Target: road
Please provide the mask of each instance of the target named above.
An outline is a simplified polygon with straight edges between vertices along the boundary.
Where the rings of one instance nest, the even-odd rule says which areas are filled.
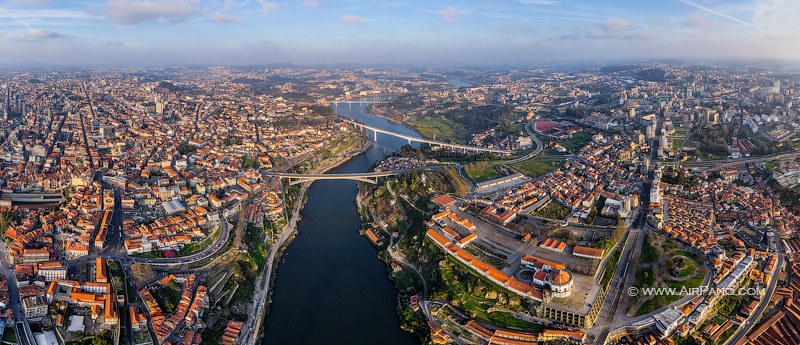
[[[0,272],[6,277],[7,281],[9,300],[8,308],[12,310],[14,318],[17,335],[20,345],[34,345],[36,343],[22,309],[19,291],[15,274],[12,264],[8,260],[8,250],[7,245],[4,241],[0,241]]]
[[[757,163],[771,161],[791,161],[800,157],[800,150],[795,150],[787,152],[769,155],[760,157],[756,157],[736,159],[728,159],[709,161],[691,162],[687,161],[682,163],[683,167],[689,169],[704,169],[719,168],[729,166],[743,165],[749,163]],[[670,162],[669,165],[674,164]]]
[[[781,248],[778,255],[776,270],[772,275],[765,294],[761,299],[756,309],[746,320],[725,344],[735,345],[739,343],[756,324],[766,309],[773,295],[777,288],[778,275],[777,273],[782,267],[784,259],[784,255]],[[781,243],[781,241],[777,241],[777,243]]]
[[[230,239],[231,234],[228,222],[222,215],[222,211],[220,211],[220,221],[221,223],[220,234],[215,242],[201,252],[185,256],[173,258],[145,258],[130,256],[125,256],[123,260],[127,262],[147,263],[155,267],[166,266],[184,265],[196,263],[207,259],[217,254],[222,250],[223,250]]]
[[[286,227],[282,230],[278,238],[269,248],[269,254],[266,263],[266,267],[256,286],[262,286],[254,294],[254,304],[257,305],[255,313],[248,318],[246,325],[248,332],[241,337],[239,343],[243,344],[254,345],[258,342],[260,330],[263,324],[263,319],[266,315],[266,307],[270,298],[270,285],[276,257],[279,251],[289,239],[296,230],[297,225],[303,205],[302,198],[295,202],[289,222]],[[302,185],[301,189],[298,195],[305,198],[310,184],[307,183]]]
[[[467,151],[484,152],[507,155],[512,154],[514,151],[499,149],[495,149],[484,147],[447,143],[403,134],[385,130],[367,125],[347,118],[343,118],[344,121],[360,129],[366,129],[374,132],[373,139],[377,138],[377,133],[381,133],[408,140],[409,143],[414,142],[425,143],[434,146],[446,147],[448,148]]]
[[[513,164],[521,162],[532,158],[540,154],[544,148],[543,144],[539,138],[535,134],[531,127],[535,125],[535,122],[531,122],[525,125],[525,129],[528,134],[531,138],[534,143],[535,143],[536,147],[532,152],[522,157],[506,161],[496,162],[491,165],[500,165]]]
[[[82,111],[79,111],[80,125],[87,157],[89,161],[91,169],[94,170],[95,168],[95,164],[92,157],[88,140],[87,132],[84,124],[85,118]],[[85,83],[82,83],[83,89],[86,96],[87,102],[89,107],[92,114],[93,119],[97,118],[95,114],[94,109],[91,98]]]

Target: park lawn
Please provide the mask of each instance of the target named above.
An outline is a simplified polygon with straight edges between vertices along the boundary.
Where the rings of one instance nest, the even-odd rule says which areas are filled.
[[[780,164],[774,161],[769,161],[771,162],[766,162],[765,165],[764,164],[766,170],[771,171]]]
[[[531,159],[511,165],[512,167],[526,175],[534,178],[545,174],[556,169],[558,165],[559,165],[563,162],[559,161],[553,161],[549,162],[536,158]]]
[[[689,288],[695,288],[699,287],[702,283],[704,279],[704,274],[698,274],[690,279],[684,280],[686,281],[681,281],[667,280],[667,283],[671,288],[680,289],[684,287]]]
[[[636,312],[636,317],[659,309],[665,306],[675,302],[679,300],[682,296],[677,294],[674,295],[657,296],[643,303],[640,307]]]
[[[481,321],[500,327],[516,329],[528,331],[540,331],[542,326],[516,318],[511,313],[500,311],[489,311],[490,306],[494,305],[496,301],[473,295],[465,287],[464,282],[458,280],[451,270],[456,269],[461,270],[474,277],[480,282],[485,283],[491,289],[499,293],[504,293],[512,297],[514,293],[482,276],[478,275],[470,268],[448,255],[447,262],[455,265],[450,266],[443,271],[442,280],[462,309],[471,316]]]
[[[672,142],[672,149],[677,150],[681,148],[683,144],[684,140],[682,139],[673,139]]]
[[[473,164],[469,164],[464,166],[465,171],[470,178],[476,183],[485,181],[497,178],[501,176],[499,172],[492,166],[488,165],[484,166]]]
[[[679,273],[681,277],[685,277],[691,274],[697,269],[696,265],[692,260],[692,262],[682,269],[681,270]]]
[[[658,250],[651,243],[651,235],[648,234],[643,244],[642,251],[640,257],[640,263],[645,264],[654,263],[658,258]]]

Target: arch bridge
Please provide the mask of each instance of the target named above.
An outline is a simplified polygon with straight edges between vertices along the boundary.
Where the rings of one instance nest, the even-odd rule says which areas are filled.
[[[355,121],[348,119],[344,119],[344,121],[360,130],[372,131],[373,135],[373,140],[377,142],[377,136],[379,133],[388,135],[407,140],[410,145],[412,142],[425,143],[434,146],[443,147],[456,150],[461,150],[464,152],[485,152],[503,155],[509,155],[514,152],[510,150],[497,149],[477,146],[462,145],[436,141],[418,137],[411,136],[374,127]]]
[[[265,172],[264,175],[289,180],[289,185],[294,185],[306,182],[321,180],[350,180],[364,182],[372,184],[377,184],[379,178],[384,177],[397,175],[411,171],[412,169],[401,170],[378,172],[354,173],[326,174],[306,174],[298,173],[276,172]],[[431,170],[444,167],[447,165],[433,165],[417,168],[417,170]]]

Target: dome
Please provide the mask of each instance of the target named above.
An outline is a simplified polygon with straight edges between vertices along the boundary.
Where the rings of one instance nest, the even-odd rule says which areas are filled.
[[[549,280],[550,283],[554,285],[565,285],[571,282],[572,278],[572,274],[568,271],[564,270],[559,270],[554,272],[551,276]]]

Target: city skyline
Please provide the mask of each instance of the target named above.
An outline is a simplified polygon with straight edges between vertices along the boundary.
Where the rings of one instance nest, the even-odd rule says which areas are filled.
[[[422,3],[397,1],[346,1],[306,0],[300,1],[232,0],[124,0],[90,1],[9,0],[0,2],[0,43],[5,48],[0,63],[11,64],[116,65],[228,64],[397,64],[420,65],[465,64],[524,64],[555,61],[654,58],[728,59],[759,58],[797,60],[800,56],[800,36],[793,30],[800,20],[800,3],[782,0],[749,1],[701,0],[676,0],[640,3],[620,0],[603,2],[555,0],[475,1],[431,1]]]

